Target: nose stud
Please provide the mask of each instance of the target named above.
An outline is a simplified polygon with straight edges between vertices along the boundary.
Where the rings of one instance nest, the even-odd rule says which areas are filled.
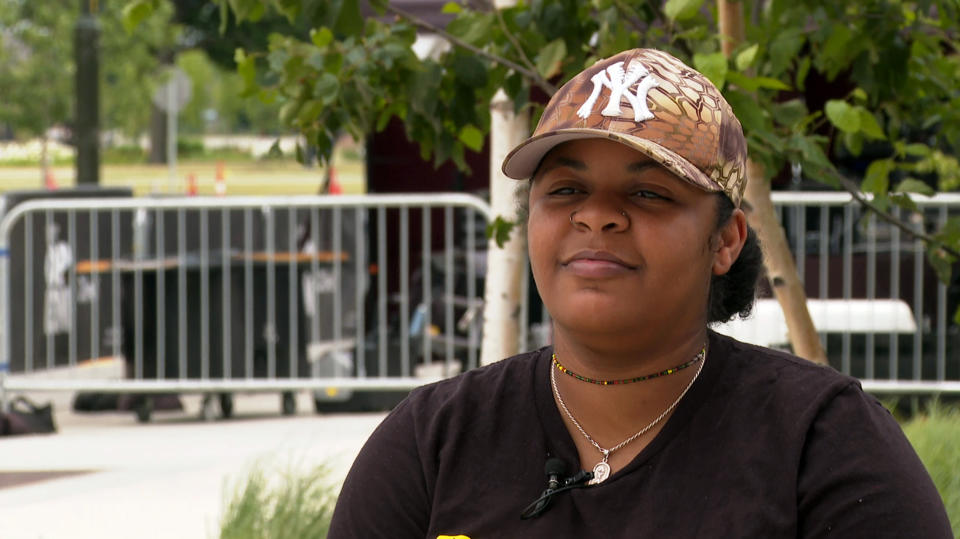
[[[569,220],[572,225],[576,226],[576,222],[574,221],[574,217],[578,210],[575,210],[571,212],[569,216]],[[626,211],[621,209],[620,211],[619,209],[619,215],[623,217],[624,218],[629,220],[629,217]]]

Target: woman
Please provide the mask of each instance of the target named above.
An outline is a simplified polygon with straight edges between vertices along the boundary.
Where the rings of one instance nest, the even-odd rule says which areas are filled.
[[[531,265],[540,295],[553,320],[553,345],[414,391],[379,427],[360,453],[343,486],[329,537],[823,537],[951,537],[945,510],[926,472],[891,416],[851,378],[783,353],[744,344],[709,331],[708,325],[750,310],[760,264],[759,246],[739,207],[745,183],[746,146],[740,125],[719,92],[706,78],[662,51],[631,50],[595,64],[564,85],[550,101],[534,135],[505,158],[504,171],[511,178],[530,179],[527,231]]]

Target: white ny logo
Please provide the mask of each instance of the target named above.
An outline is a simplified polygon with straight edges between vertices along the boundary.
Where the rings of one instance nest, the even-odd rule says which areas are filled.
[[[638,122],[654,118],[646,103],[647,92],[660,84],[639,61],[633,61],[625,72],[622,61],[609,66],[603,71],[597,73],[590,79],[594,86],[591,94],[578,110],[577,115],[585,120],[589,117],[603,87],[610,89],[611,95],[608,104],[600,113],[605,116],[618,116],[622,114],[620,106],[621,98],[626,97],[634,111],[634,121]],[[639,80],[635,95],[628,88]]]

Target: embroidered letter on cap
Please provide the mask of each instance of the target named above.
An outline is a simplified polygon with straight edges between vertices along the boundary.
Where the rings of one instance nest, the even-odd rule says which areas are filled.
[[[590,115],[603,87],[607,87],[611,94],[608,104],[601,112],[602,115],[616,117],[622,114],[620,104],[622,97],[626,97],[634,111],[634,121],[639,122],[654,118],[646,103],[647,92],[660,84],[639,61],[633,60],[627,70],[623,70],[623,61],[612,64],[592,77],[593,89],[589,97],[578,110],[577,114],[580,118],[587,119]],[[631,93],[629,88],[639,80],[635,94]]]

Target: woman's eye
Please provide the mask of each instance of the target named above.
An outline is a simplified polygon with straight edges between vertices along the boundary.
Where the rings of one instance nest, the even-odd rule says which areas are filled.
[[[572,195],[581,191],[573,187],[559,187],[549,192],[550,195]]]
[[[639,190],[634,193],[634,196],[644,199],[658,199],[667,200],[667,198],[653,191],[645,190]]]

